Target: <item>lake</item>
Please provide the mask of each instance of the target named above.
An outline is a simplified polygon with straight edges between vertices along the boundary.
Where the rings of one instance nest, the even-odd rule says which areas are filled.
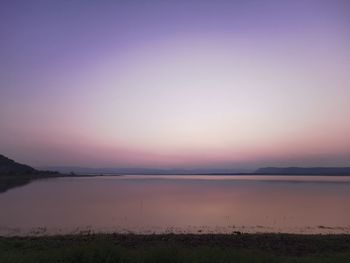
[[[236,231],[245,232],[327,233],[350,233],[350,177],[332,176],[211,176],[184,175],[173,176],[126,175],[126,176],[69,177],[36,180],[22,187],[17,187],[0,194],[0,235],[22,235],[61,234],[87,232],[154,233],[231,233]]]

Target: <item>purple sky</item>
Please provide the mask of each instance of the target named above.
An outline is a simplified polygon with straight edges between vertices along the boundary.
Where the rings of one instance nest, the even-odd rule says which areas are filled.
[[[270,165],[331,166],[350,166],[350,3],[346,0],[254,1],[25,1],[1,1],[0,19],[0,153],[34,166],[67,165],[99,167],[107,166],[124,167],[254,167]]]

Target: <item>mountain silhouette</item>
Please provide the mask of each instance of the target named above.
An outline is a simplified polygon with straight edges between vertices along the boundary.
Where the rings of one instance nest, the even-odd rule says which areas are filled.
[[[31,174],[39,172],[35,169],[27,165],[18,163],[0,154],[0,175],[4,175],[2,174],[9,175],[16,175]]]

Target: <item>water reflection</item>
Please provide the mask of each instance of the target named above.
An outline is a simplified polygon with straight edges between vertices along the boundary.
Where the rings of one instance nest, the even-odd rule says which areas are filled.
[[[0,208],[2,212],[0,219],[0,234],[26,233],[40,229],[44,232],[53,233],[67,233],[80,229],[91,229],[95,231],[141,232],[146,233],[171,231],[176,232],[229,232],[238,231],[253,232],[346,233],[350,233],[350,211],[348,207],[350,200],[350,177],[302,177],[284,176],[260,177],[194,176],[123,176],[116,177],[59,178],[35,181],[24,187],[14,189],[0,195]]]
[[[31,178],[21,177],[17,178],[0,178],[0,194],[9,190],[13,188],[23,186],[31,182],[32,180]]]

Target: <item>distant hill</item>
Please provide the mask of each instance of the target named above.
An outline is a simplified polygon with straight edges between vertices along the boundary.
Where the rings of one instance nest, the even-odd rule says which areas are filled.
[[[350,167],[312,167],[308,168],[296,167],[266,167],[264,168],[260,168],[254,172],[254,174],[258,174],[279,175],[350,175]]]
[[[3,174],[9,174],[13,175],[20,174],[32,174],[38,172],[37,170],[27,165],[21,164],[14,161],[0,154],[0,175]]]

